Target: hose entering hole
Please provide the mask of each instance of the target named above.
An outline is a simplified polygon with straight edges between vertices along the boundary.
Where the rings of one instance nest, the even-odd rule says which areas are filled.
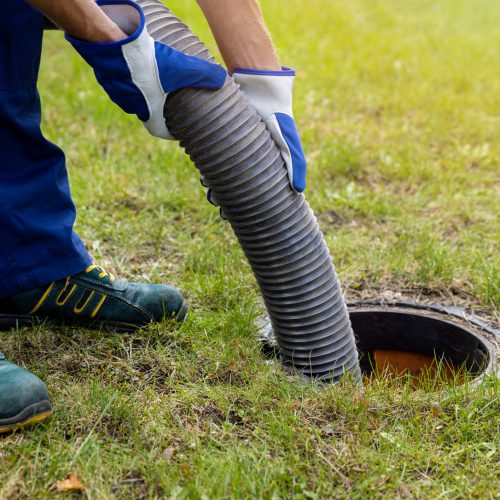
[[[292,366],[307,375],[325,381],[335,381],[348,371],[359,381],[360,374],[356,344],[346,306],[330,254],[314,215],[303,194],[297,194],[290,187],[284,162],[266,127],[232,79],[228,77],[224,86],[218,91],[187,89],[170,94],[165,105],[164,114],[167,125],[212,188],[248,259],[260,288],[286,365]],[[153,38],[188,54],[214,61],[207,48],[191,31],[158,0],[136,0],[145,12],[149,32]]]

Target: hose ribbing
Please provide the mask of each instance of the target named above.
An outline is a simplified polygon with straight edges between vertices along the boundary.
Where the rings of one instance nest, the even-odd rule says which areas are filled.
[[[291,189],[282,157],[265,126],[232,79],[228,77],[223,88],[218,91],[187,89],[170,94],[164,109],[166,123],[213,190],[249,261],[262,293],[285,363],[315,378],[334,381],[345,372],[351,371],[356,378],[360,377],[356,345],[341,288],[328,250],[316,219],[304,196]],[[213,60],[203,43],[158,0],[137,0],[145,13],[149,32],[153,38],[191,55]]]

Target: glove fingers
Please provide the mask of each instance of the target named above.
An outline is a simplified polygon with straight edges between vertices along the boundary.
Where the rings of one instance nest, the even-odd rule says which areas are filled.
[[[223,209],[223,207],[219,207],[219,214],[222,219],[226,221],[228,220]]]
[[[164,120],[163,113],[152,112],[149,120],[143,122],[143,124],[150,134],[156,137],[161,138],[168,140],[175,139],[169,131],[166,125]]]
[[[211,204],[215,206],[219,206],[219,204],[216,197],[213,193],[212,189],[206,180],[204,176],[205,175],[200,175],[200,182],[203,187],[208,189],[207,190],[206,195],[207,201]]]
[[[227,77],[227,71],[221,66],[201,59],[197,57],[187,55],[168,46],[159,42],[155,42],[156,57],[158,65],[161,84],[165,92],[170,92],[189,87],[212,89],[214,90],[222,87]]]
[[[200,182],[203,187],[208,188],[210,187],[205,178],[204,175],[200,175],[200,179],[199,177]]]
[[[206,194],[207,201],[211,204],[219,207],[219,212],[220,216],[223,220],[227,220],[227,218],[222,207],[220,205],[212,189],[208,184],[204,176],[200,174],[200,182],[203,187],[208,188]]]
[[[219,207],[219,212],[220,216],[223,220],[227,220],[227,218],[224,212],[223,208],[218,201],[211,188],[209,188],[206,193],[206,197],[209,203],[217,207]]]
[[[216,196],[213,192],[212,188],[208,188],[206,195],[207,201],[214,206],[219,206],[220,204]]]

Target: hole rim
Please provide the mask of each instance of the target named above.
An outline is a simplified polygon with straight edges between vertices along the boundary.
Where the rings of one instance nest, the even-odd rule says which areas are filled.
[[[467,383],[472,386],[480,384],[484,377],[491,374],[500,377],[500,331],[487,323],[484,319],[469,313],[464,309],[456,306],[450,306],[439,304],[432,304],[405,302],[391,302],[368,300],[357,302],[351,302],[347,304],[352,323],[355,324],[357,319],[362,315],[372,314],[385,315],[398,314],[416,319],[422,318],[426,321],[439,323],[455,331],[461,331],[460,335],[469,336],[481,347],[481,351],[487,356],[487,363],[475,372],[467,371],[469,375]],[[279,348],[269,319],[265,313],[256,320],[260,336],[258,341],[266,355],[280,359]],[[355,329],[355,335],[361,359],[361,353],[359,347],[359,337]],[[449,360],[449,356],[445,354],[444,359]]]

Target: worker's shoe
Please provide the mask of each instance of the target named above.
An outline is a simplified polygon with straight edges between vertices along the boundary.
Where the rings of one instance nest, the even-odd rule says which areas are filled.
[[[52,414],[52,410],[47,390],[43,382],[31,373],[21,368],[6,361],[5,356],[0,353],[0,433],[10,432],[23,427],[39,422],[47,418]]]
[[[164,319],[174,318],[181,322],[187,314],[187,306],[181,293],[175,288],[165,285],[131,283],[117,278],[93,264],[83,272],[40,288],[31,289],[5,298],[0,298],[0,327],[10,327],[31,322],[33,318],[53,320],[66,323],[77,323],[86,327],[97,328],[106,327],[121,331],[129,331],[153,322],[160,322]]]

